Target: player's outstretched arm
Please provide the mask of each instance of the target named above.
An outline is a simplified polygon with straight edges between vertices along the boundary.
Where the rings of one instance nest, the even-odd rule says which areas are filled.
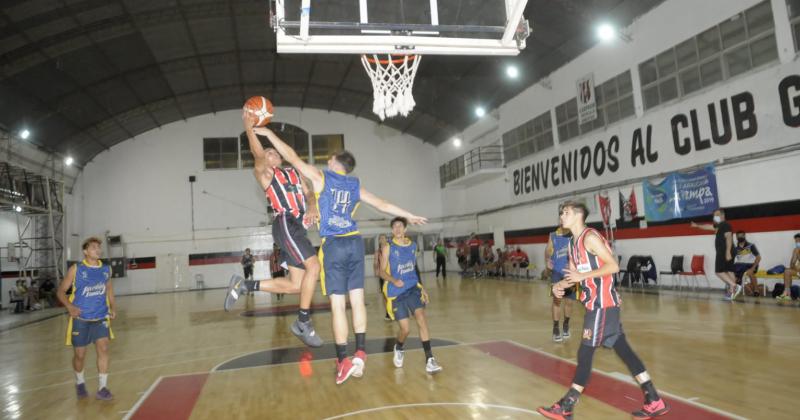
[[[264,155],[264,149],[257,137],[254,131],[254,126],[257,118],[251,113],[246,110],[243,110],[242,117],[243,124],[247,138],[248,138],[249,148],[255,160],[263,159]]]
[[[321,171],[315,167],[303,161],[291,147],[282,140],[270,129],[263,127],[258,127],[254,129],[255,133],[267,136],[275,149],[285,160],[313,183],[315,191],[321,191],[323,179]]]
[[[428,220],[423,217],[415,215],[381,198],[376,196],[365,189],[361,186],[360,191],[361,200],[374,207],[380,211],[388,214],[406,218],[410,224],[426,224]]]

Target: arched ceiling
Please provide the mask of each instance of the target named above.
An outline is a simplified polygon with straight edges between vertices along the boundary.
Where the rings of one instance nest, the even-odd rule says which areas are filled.
[[[115,144],[162,125],[203,114],[239,108],[248,96],[267,95],[276,105],[337,111],[379,121],[371,111],[372,87],[356,55],[277,55],[273,30],[269,26],[268,1],[258,0],[6,0],[0,3],[0,125],[9,132],[31,126],[32,142],[47,150],[74,157],[81,165]],[[526,49],[515,58],[425,56],[417,75],[414,90],[416,109],[406,118],[387,119],[384,124],[437,145],[473,122],[473,108],[478,102],[489,108],[497,106],[594,45],[593,26],[602,17],[624,26],[663,0],[530,0],[525,13],[534,28]],[[501,72],[507,62],[514,62],[522,70],[519,80],[507,81]],[[454,0],[460,8],[478,10],[484,0]],[[324,0],[325,8],[357,0]]]

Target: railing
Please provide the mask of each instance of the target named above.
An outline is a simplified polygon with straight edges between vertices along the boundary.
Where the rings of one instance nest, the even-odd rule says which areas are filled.
[[[474,172],[484,169],[502,168],[504,164],[501,144],[494,144],[496,145],[483,146],[473,149],[464,154],[457,157],[440,166],[440,187],[444,188],[448,182],[452,181]]]

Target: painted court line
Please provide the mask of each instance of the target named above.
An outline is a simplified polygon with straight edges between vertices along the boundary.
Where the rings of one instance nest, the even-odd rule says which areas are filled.
[[[509,340],[505,340],[489,344],[483,344],[474,346],[495,357],[557,383],[561,384],[566,387],[570,385],[575,369],[575,364],[566,359],[536,350],[528,346]],[[639,409],[641,402],[639,398],[633,403],[624,397],[627,395],[634,395],[640,398],[641,392],[638,385],[621,380],[608,373],[593,369],[590,381],[593,386],[588,386],[584,394],[624,411],[629,412]],[[675,418],[688,419],[729,419],[746,420],[746,418],[660,390],[660,394],[666,397],[671,406],[670,414]]]
[[[172,375],[159,377],[129,411],[123,420],[154,419],[188,419],[207,380],[211,372]],[[575,369],[575,362],[508,340],[457,344],[448,347],[468,346],[548,380],[566,386],[571,382]],[[639,409],[641,405],[641,392],[638,386],[619,372],[606,373],[595,369],[592,374],[592,386],[587,388],[586,395],[625,412],[629,412]],[[688,399],[660,391],[671,405],[670,415],[676,418],[691,420],[697,419],[710,420],[734,419],[739,420],[745,418],[696,402],[696,398]],[[462,402],[443,402],[441,403],[416,403],[384,406],[364,409],[329,417],[330,420],[361,414],[410,407],[441,406],[458,406],[500,409],[539,416],[535,411],[523,408],[502,405]]]
[[[517,412],[529,414],[539,417],[542,417],[539,413],[535,411],[517,407],[493,404],[477,403],[449,402],[442,402],[438,403],[418,403],[402,404],[378,407],[350,412],[331,417],[324,418],[323,420],[332,420],[339,419],[351,416],[382,411],[406,408],[421,407],[454,406],[459,406],[483,408],[490,408]]]

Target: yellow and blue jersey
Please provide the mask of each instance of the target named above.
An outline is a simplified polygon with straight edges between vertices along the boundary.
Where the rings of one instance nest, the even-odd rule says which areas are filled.
[[[412,241],[407,245],[402,245],[393,239],[390,243],[389,252],[389,263],[387,269],[393,278],[400,280],[404,283],[402,289],[389,282],[385,283],[386,293],[386,297],[396,297],[413,288],[419,284],[419,279],[416,268],[416,257],[417,245]]]
[[[358,233],[358,227],[353,216],[360,202],[360,182],[358,178],[338,173],[328,170],[323,170],[323,187],[321,192],[317,194],[318,206],[320,217],[320,237],[353,235]]]
[[[86,320],[95,320],[102,319],[108,316],[109,310],[106,292],[107,288],[107,284],[111,276],[111,271],[110,266],[106,266],[100,261],[98,266],[92,266],[87,264],[85,260],[77,264],[77,268],[75,278],[73,284],[73,292],[70,297],[70,301],[81,310],[80,318]]]
[[[563,276],[563,271],[569,267],[569,253],[568,249],[570,241],[570,236],[566,235],[560,235],[553,231],[550,235],[553,247],[553,254],[551,255],[551,259],[553,266],[553,271],[559,279]]]

